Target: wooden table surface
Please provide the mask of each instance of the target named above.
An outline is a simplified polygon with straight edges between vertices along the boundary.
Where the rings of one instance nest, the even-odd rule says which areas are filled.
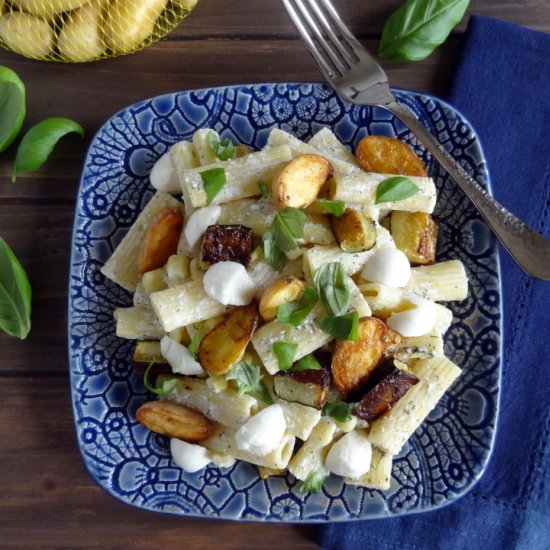
[[[314,526],[262,525],[218,521],[212,522],[161,515],[128,507],[104,493],[89,477],[78,453],[70,401],[66,321],[69,255],[75,198],[85,153],[92,137],[106,119],[123,107],[143,98],[175,91],[237,83],[301,81],[320,81],[320,75],[294,32],[278,0],[201,0],[192,15],[165,39],[134,55],[85,64],[65,64],[34,61],[0,50],[0,63],[16,71],[26,84],[28,97],[25,129],[47,116],[68,116],[85,127],[86,139],[65,138],[45,166],[36,172],[19,177],[15,185],[9,181],[14,154],[13,147],[0,156],[0,235],[10,244],[26,269],[33,288],[32,332],[23,342],[0,333],[0,488],[0,548],[150,548],[157,547],[202,548],[316,548]],[[460,48],[467,16],[439,50],[425,61],[416,63],[383,63],[392,84],[445,96]],[[467,15],[477,12],[543,31],[550,32],[550,2],[546,0],[472,0]],[[336,5],[364,44],[375,52],[384,21],[403,1],[334,0]]]

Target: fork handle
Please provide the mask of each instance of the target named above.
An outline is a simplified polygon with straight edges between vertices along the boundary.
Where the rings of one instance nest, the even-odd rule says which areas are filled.
[[[491,229],[519,266],[529,275],[537,279],[550,280],[550,240],[545,237],[513,215],[487,193],[442,147],[408,107],[396,101],[383,105],[406,125],[411,130],[458,184],[477,208]]]

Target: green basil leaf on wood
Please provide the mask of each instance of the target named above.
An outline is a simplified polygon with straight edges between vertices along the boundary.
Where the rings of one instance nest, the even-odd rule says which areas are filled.
[[[16,73],[7,67],[0,66],[0,152],[4,151],[15,139],[21,129],[26,114],[25,93],[25,86]]]
[[[422,60],[429,56],[435,49],[445,41],[452,30],[463,17],[469,4],[469,0],[407,0],[407,2],[392,14],[387,21],[384,27],[378,53],[379,57],[399,61],[413,61]]]
[[[0,236],[0,329],[12,336],[22,339],[26,338],[30,330],[30,318],[32,290],[26,274],[18,259],[5,241]]]
[[[48,158],[53,149],[59,140],[68,133],[76,133],[83,137],[84,135],[84,130],[79,124],[69,119],[57,117],[43,120],[28,130],[19,144],[16,155],[12,176],[12,181],[15,182],[17,175],[35,170],[41,166]]]

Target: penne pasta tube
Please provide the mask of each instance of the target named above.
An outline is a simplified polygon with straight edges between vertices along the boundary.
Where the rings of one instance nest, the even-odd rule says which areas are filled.
[[[118,337],[127,339],[148,340],[157,340],[161,338],[165,335],[165,331],[160,324],[152,308],[145,305],[140,304],[133,307],[125,308],[118,308],[114,310],[114,318],[116,322],[116,333]]]
[[[391,477],[393,458],[390,454],[384,453],[376,447],[373,447],[372,452],[371,464],[368,472],[359,478],[344,478],[344,482],[348,484],[376,489],[385,490],[389,489]]]
[[[319,131],[308,141],[308,145],[315,148],[315,149],[328,158],[337,159],[359,168],[359,166],[356,158],[353,154],[336,136],[329,128],[325,127]]]
[[[458,260],[450,260],[431,265],[415,267],[411,269],[411,277],[406,289],[415,293],[425,298],[435,301],[443,301],[462,300],[466,298],[468,293],[468,281],[464,265]]]

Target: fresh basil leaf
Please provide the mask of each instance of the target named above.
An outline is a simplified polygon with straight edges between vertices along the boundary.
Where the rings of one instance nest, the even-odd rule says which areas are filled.
[[[377,187],[376,194],[375,204],[386,202],[393,202],[403,200],[416,194],[419,192],[419,188],[407,177],[403,176],[395,176],[386,179],[380,182]]]
[[[336,217],[340,217],[344,214],[345,210],[345,205],[344,201],[340,200],[318,199],[319,204],[328,212]]]
[[[328,314],[333,316],[342,315],[348,310],[350,301],[350,293],[347,281],[347,276],[340,262],[324,263],[316,272],[314,278],[314,283],[318,291],[324,307]]]
[[[312,354],[310,354],[305,356],[300,359],[292,366],[291,371],[316,370],[322,370],[322,366]]]
[[[296,239],[303,236],[303,230],[307,215],[300,210],[291,207],[287,207],[277,213],[269,228],[264,234],[262,238],[264,257],[267,263],[279,271],[281,271],[286,264],[286,257],[283,252],[294,250],[297,246]]]
[[[283,371],[287,371],[292,366],[298,345],[299,344],[293,343],[279,342],[275,342],[272,346],[273,351],[278,361],[279,369]]]
[[[155,364],[153,361],[148,366],[144,374],[143,381],[145,388],[151,392],[159,396],[163,396],[171,392],[175,388],[178,383],[178,379],[174,377],[166,376],[158,377],[155,385],[151,384],[149,380],[150,372]]]
[[[201,172],[200,174],[207,197],[207,205],[211,204],[213,200],[226,183],[226,178],[225,169],[218,167]]]
[[[188,347],[188,350],[192,356],[196,359],[199,346],[201,341],[204,336],[206,331],[204,330],[197,330],[193,336],[190,343]]]
[[[76,133],[83,137],[84,135],[84,130],[79,124],[69,119],[56,117],[43,120],[28,130],[19,144],[17,150],[12,176],[12,181],[15,182],[17,175],[35,170],[41,166],[48,158],[54,147],[61,138],[67,134],[72,133]]]
[[[0,152],[4,151],[15,140],[21,129],[26,114],[25,91],[25,86],[16,73],[7,67],[0,66]]]
[[[0,236],[0,329],[12,336],[22,339],[26,338],[30,330],[30,318],[32,290],[25,271],[16,256],[6,242]]]
[[[226,380],[235,380],[237,385],[238,394],[247,393],[269,404],[273,404],[273,400],[270,394],[262,380],[261,370],[259,366],[239,361],[225,376]]]
[[[326,476],[319,472],[310,472],[307,477],[305,481],[301,482],[298,486],[298,491],[303,492],[314,493],[318,493],[322,489]]]
[[[275,241],[274,236],[271,230],[267,230],[262,237],[263,252],[265,261],[279,272],[285,267],[287,260],[286,256],[277,245]]]
[[[429,56],[433,51],[446,40],[451,31],[462,18],[469,4],[469,0],[409,0],[391,15],[384,26],[378,54],[382,58],[398,61],[409,61],[422,60]]]
[[[277,308],[277,322],[283,324],[288,324],[294,326],[298,326],[302,323],[312,310],[319,298],[318,292],[313,287],[306,287],[297,300],[282,304]]]
[[[208,135],[208,142],[210,148],[214,154],[218,159],[223,161],[231,159],[234,155],[235,151],[235,147],[231,141],[227,137],[224,141],[219,139],[215,132],[210,131]]]
[[[257,185],[260,191],[261,197],[263,199],[267,198],[269,195],[268,185],[265,181],[261,180],[257,181]]]
[[[351,419],[351,412],[357,404],[353,403],[347,403],[340,401],[330,402],[325,403],[321,413],[322,416],[329,416],[341,422],[345,422]]]
[[[358,338],[358,331],[359,317],[358,312],[355,311],[342,316],[322,317],[318,317],[313,320],[318,325],[320,329],[338,339],[356,341]]]

